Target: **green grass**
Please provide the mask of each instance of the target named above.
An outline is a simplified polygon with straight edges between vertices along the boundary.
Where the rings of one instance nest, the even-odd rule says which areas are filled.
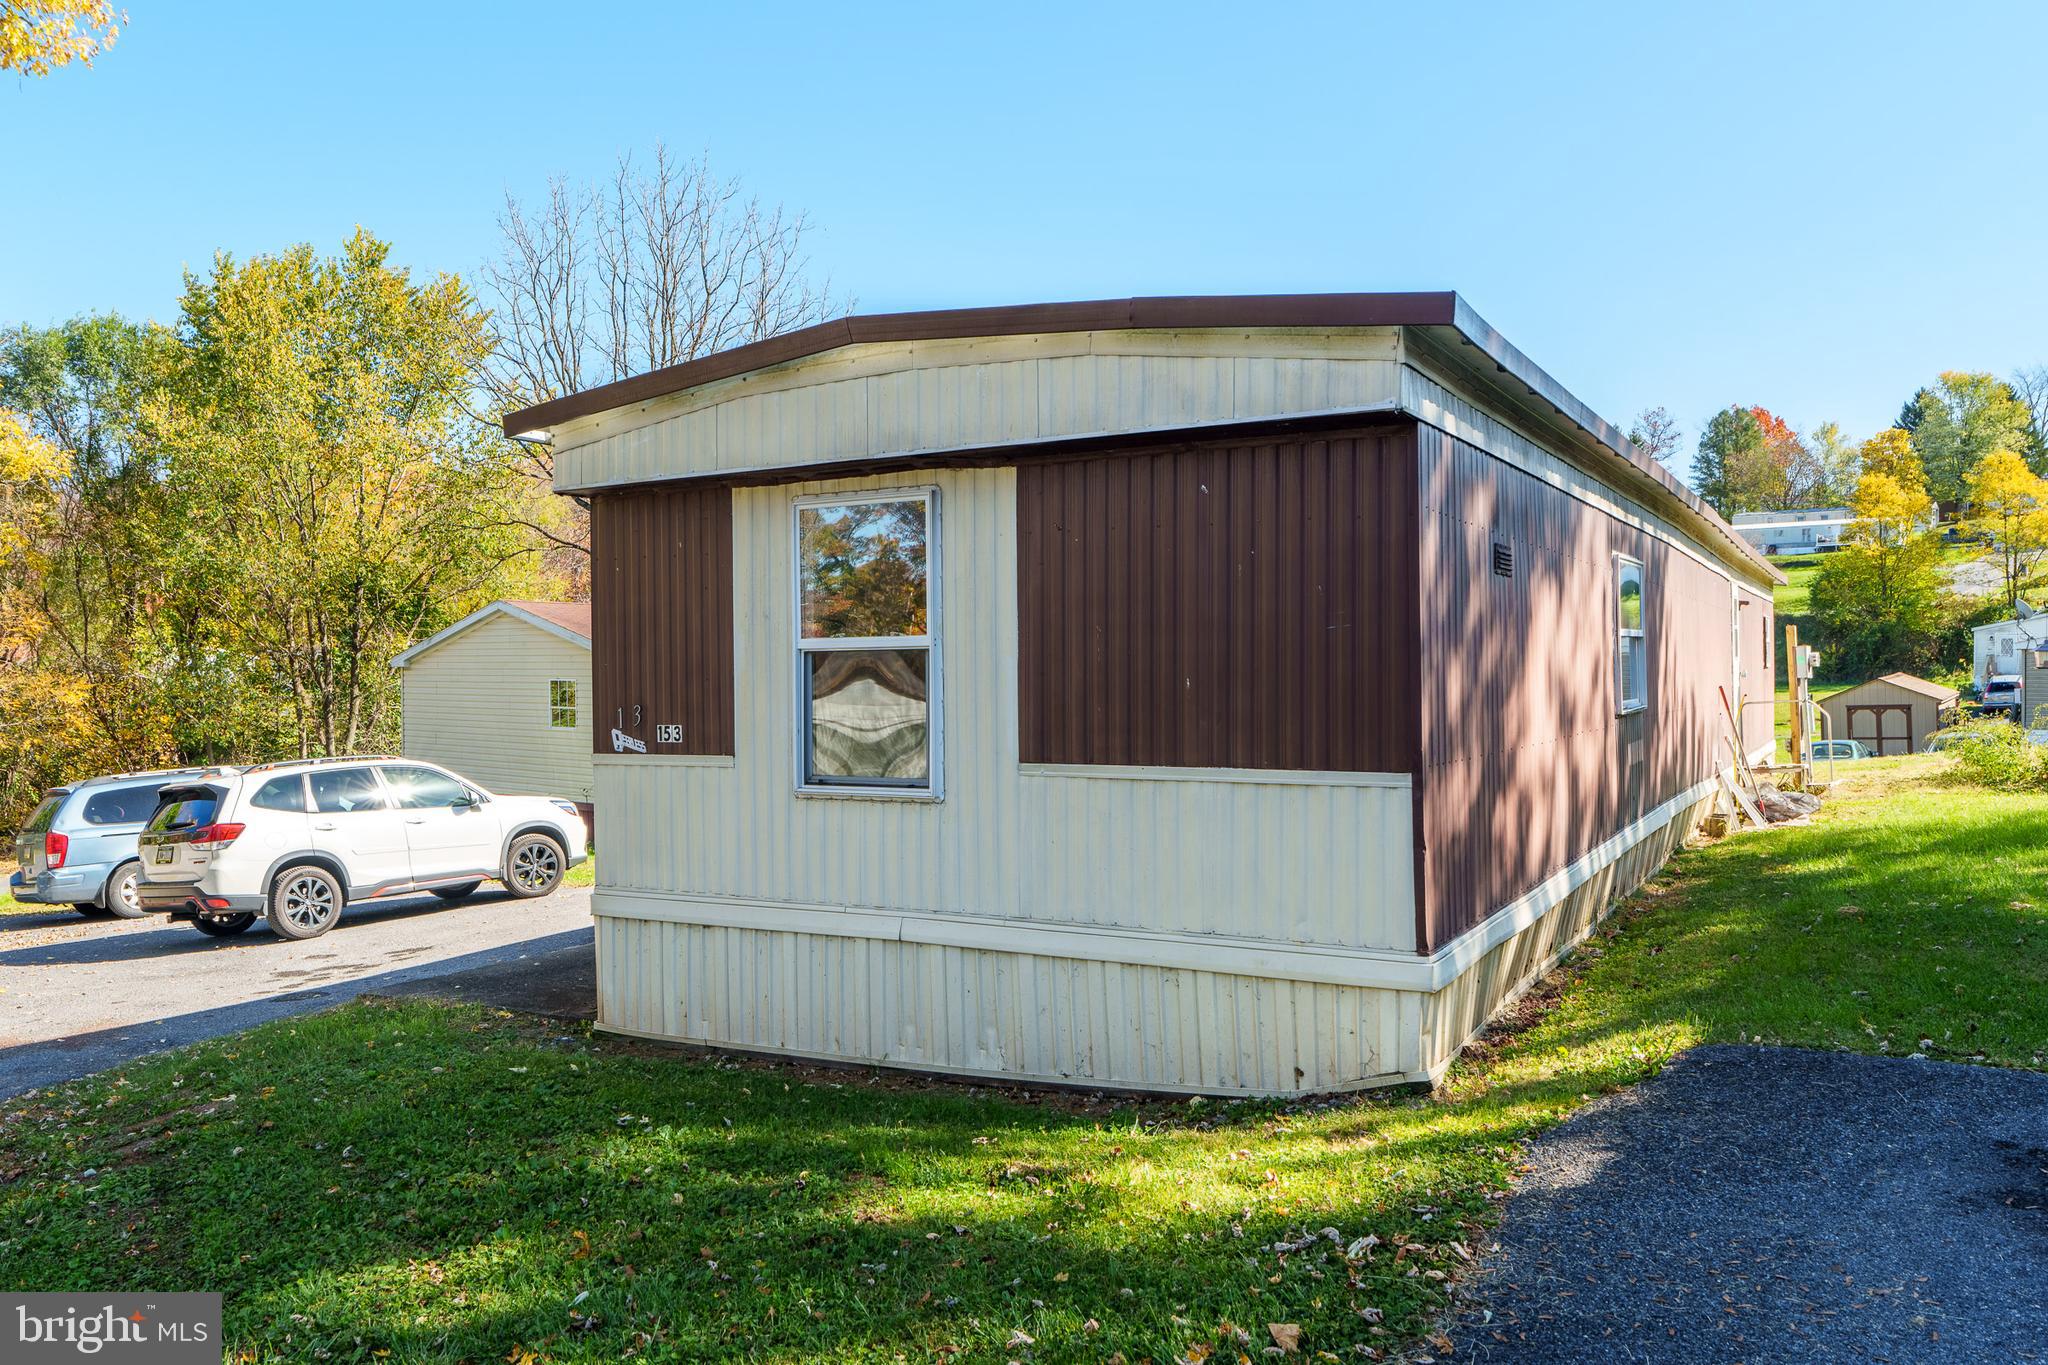
[[[1791,617],[1804,618],[1810,613],[1810,585],[1829,556],[1822,554],[1777,557],[1771,561],[1787,577],[1787,582],[1774,588],[1774,615],[1779,618]]]
[[[1594,1095],[1652,1074],[1675,1052],[1703,1040],[1756,1040],[2041,1067],[2048,1042],[2048,796],[1995,796],[1940,785],[1945,759],[1862,764],[1813,826],[1756,832],[1685,852],[1596,936],[1554,998],[1518,1009],[1525,1028],[1475,1046],[1438,1098],[1387,1096],[1295,1105],[1204,1102],[1121,1104],[783,1065],[697,1058],[496,1013],[418,1003],[368,1003],[258,1029],[0,1108],[0,1282],[26,1289],[205,1288],[224,1292],[231,1360],[433,1361],[796,1360],[1167,1360],[1204,1346],[1229,1361],[1271,1345],[1268,1324],[1298,1324],[1304,1358],[1393,1349],[1427,1331],[1510,1186],[1521,1143]],[[1282,1255],[1270,1243],[1322,1227],[1379,1240],[1350,1261],[1330,1242]]]

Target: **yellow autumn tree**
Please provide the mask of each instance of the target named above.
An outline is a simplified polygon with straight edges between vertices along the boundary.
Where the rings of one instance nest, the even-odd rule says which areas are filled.
[[[2016,613],[2021,589],[2048,547],[2048,481],[2035,474],[2018,454],[2001,448],[1985,456],[1965,478],[1969,512],[1965,527],[1987,537],[2002,571],[2007,611]]]
[[[102,0],[0,0],[0,70],[12,70],[39,77],[76,60],[89,66],[94,56],[112,46],[128,15]]]
[[[1904,489],[1925,491],[1926,484],[1925,473],[1908,433],[1901,428],[1893,427],[1879,432],[1864,442],[1859,452],[1862,471],[1866,473],[1881,473],[1889,476]]]
[[[1849,532],[1851,539],[1883,546],[1900,546],[1910,539],[1934,506],[1923,487],[1902,482],[1898,476],[1885,470],[1866,467],[1850,500],[1850,510],[1854,520]]]
[[[50,567],[48,549],[60,518],[60,485],[68,469],[62,452],[36,434],[18,414],[0,410],[0,819],[20,816],[44,787],[67,773],[80,753],[90,751],[93,730],[86,705],[89,689],[78,675],[46,666],[40,646],[49,623],[40,606],[42,588]]]

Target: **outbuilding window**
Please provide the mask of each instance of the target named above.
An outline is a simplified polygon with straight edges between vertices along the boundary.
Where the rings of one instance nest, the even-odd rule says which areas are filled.
[[[574,729],[577,724],[577,690],[574,680],[550,680],[549,685],[549,724],[551,728]]]
[[[940,675],[937,644],[937,496],[933,489],[862,496],[800,499],[795,506],[797,781],[800,790],[937,795]]]
[[[1631,558],[1617,555],[1614,560],[1615,576],[1617,646],[1616,661],[1617,712],[1624,715],[1644,709],[1647,703],[1647,642],[1645,632],[1645,578],[1643,564]]]

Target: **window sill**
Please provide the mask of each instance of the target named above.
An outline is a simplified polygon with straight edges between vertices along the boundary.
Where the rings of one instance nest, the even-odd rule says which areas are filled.
[[[894,801],[936,805],[942,798],[941,794],[932,790],[847,786],[800,786],[793,789],[798,798],[847,798],[871,801]]]
[[[1648,710],[1646,701],[1620,707],[1615,714],[1619,717],[1625,717],[1644,713]]]

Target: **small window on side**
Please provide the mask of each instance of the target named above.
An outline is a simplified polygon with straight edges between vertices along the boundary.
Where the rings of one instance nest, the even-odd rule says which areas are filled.
[[[574,680],[552,680],[549,684],[549,724],[551,728],[574,729],[577,724],[577,689]]]
[[[1628,714],[1646,709],[1647,701],[1647,646],[1644,566],[1634,559],[1617,555],[1614,560],[1615,603],[1617,643],[1615,669],[1618,714]]]
[[[250,804],[259,809],[304,813],[307,808],[304,777],[300,773],[274,777],[264,782],[250,798]]]

